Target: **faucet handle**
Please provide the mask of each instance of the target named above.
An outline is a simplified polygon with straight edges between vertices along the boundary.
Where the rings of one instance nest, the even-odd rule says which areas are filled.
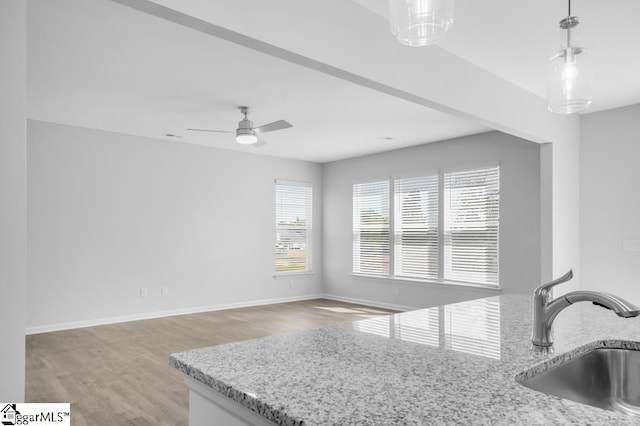
[[[534,290],[534,296],[544,296],[548,295],[552,288],[560,284],[568,281],[573,278],[573,272],[571,268],[567,273],[560,277],[554,280],[539,286]]]

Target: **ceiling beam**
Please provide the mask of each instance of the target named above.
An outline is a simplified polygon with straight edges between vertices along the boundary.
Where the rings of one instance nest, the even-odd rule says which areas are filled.
[[[437,46],[425,48],[408,48],[401,45],[389,34],[387,23],[384,19],[352,2],[341,0],[324,0],[320,2],[301,2],[297,0],[279,0],[267,2],[256,0],[218,0],[214,2],[197,0],[112,0],[119,3],[189,28],[328,75],[417,104],[466,119],[478,124],[536,142],[560,141],[572,126],[571,120],[548,113],[543,99]]]

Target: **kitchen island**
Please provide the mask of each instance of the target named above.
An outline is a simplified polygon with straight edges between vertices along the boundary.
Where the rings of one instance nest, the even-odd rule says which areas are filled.
[[[640,424],[640,419],[543,394],[524,387],[515,380],[516,376],[534,366],[534,371],[545,369],[552,358],[574,356],[587,345],[640,347],[640,318],[622,319],[605,309],[583,302],[572,305],[559,314],[554,324],[555,346],[553,354],[543,355],[531,353],[531,296],[503,295],[494,297],[368,319],[356,322],[171,354],[170,365],[183,372],[190,389],[190,425],[270,424],[293,425],[341,425],[528,424]]]

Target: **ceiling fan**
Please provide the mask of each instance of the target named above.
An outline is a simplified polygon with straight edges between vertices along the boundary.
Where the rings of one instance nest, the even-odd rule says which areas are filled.
[[[253,122],[246,117],[249,112],[249,107],[245,106],[237,107],[244,116],[244,118],[238,123],[238,127],[235,131],[236,137],[236,142],[247,145],[252,145],[255,147],[261,146],[267,144],[264,140],[258,138],[257,134],[284,129],[292,127],[292,125],[284,120],[280,120],[257,127],[253,127]],[[188,128],[189,131],[225,133],[234,133],[234,131]]]

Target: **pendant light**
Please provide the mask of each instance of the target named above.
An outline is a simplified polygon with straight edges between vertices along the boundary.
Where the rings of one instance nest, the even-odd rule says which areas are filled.
[[[589,53],[577,40],[576,35],[579,18],[571,15],[571,0],[568,0],[568,16],[559,22],[562,35],[562,43],[558,52],[550,58],[547,84],[548,108],[551,112],[562,114],[572,114],[587,108],[591,103],[591,95],[592,75],[589,63]]]
[[[453,0],[390,0],[390,11],[389,20],[392,34],[397,38],[400,43],[410,46],[423,46],[433,44],[439,42],[453,25]]]

